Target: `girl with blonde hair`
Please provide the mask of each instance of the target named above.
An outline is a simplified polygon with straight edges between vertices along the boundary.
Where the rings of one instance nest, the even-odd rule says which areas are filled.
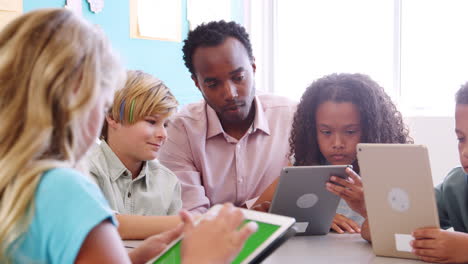
[[[147,73],[140,71],[128,71],[126,84],[124,88],[116,92],[113,103],[106,116],[101,133],[101,143],[92,149],[89,156],[90,172],[95,178],[113,210],[117,212],[116,216],[119,222],[119,233],[123,239],[144,239],[151,235],[163,232],[175,227],[182,222],[177,214],[182,207],[181,192],[181,185],[174,173],[165,167],[156,159],[159,149],[167,139],[166,125],[168,117],[175,112],[178,105],[177,101],[168,88],[158,79]]]
[[[46,9],[28,13],[12,21],[0,34],[0,167],[0,262],[31,263],[129,263],[143,263],[162,250],[167,243],[184,231],[185,237],[182,247],[182,261],[194,263],[208,263],[228,261],[239,251],[247,237],[255,230],[255,226],[246,227],[238,231],[235,226],[243,221],[240,212],[229,205],[225,206],[219,217],[205,221],[194,228],[190,216],[185,211],[181,215],[185,225],[158,236],[153,236],[127,255],[115,227],[116,222],[112,212],[97,186],[75,169],[98,134],[104,117],[105,109],[111,103],[115,88],[120,86],[124,77],[123,70],[104,37],[96,28],[64,9]],[[228,229],[219,223],[227,220],[232,222]],[[218,252],[209,251],[215,244]],[[202,237],[209,240],[198,243]]]

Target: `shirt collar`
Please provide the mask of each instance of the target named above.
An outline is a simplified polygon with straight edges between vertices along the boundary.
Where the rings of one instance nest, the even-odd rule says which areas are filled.
[[[212,107],[205,103],[206,104],[207,124],[207,133],[206,138],[208,139],[218,135],[224,133],[224,131],[221,124],[219,119],[216,113]]]
[[[265,111],[261,103],[261,102],[257,96],[256,97],[255,95],[254,102],[256,106],[256,111],[255,115],[253,132],[252,133],[256,131],[258,129],[262,130],[266,134],[270,135],[270,131],[269,126],[268,119],[265,113]]]
[[[248,133],[254,133],[258,129],[269,135],[270,135],[270,131],[267,118],[262,105],[258,97],[255,95],[253,103],[256,106],[255,111],[255,116],[254,121],[251,127],[248,131]],[[206,138],[208,139],[223,133],[225,133],[223,129],[219,119],[216,113],[213,108],[206,103],[207,123],[207,133]]]
[[[115,181],[122,176],[127,177],[131,177],[131,173],[125,166],[109,146],[106,141],[102,140],[100,144],[103,153],[106,160],[109,165],[108,169],[110,174],[110,180]],[[134,179],[136,180],[143,177],[147,174],[147,162],[145,161],[139,175]],[[148,177],[145,177],[146,184],[148,184]]]
[[[146,186],[149,186],[149,177],[147,177],[149,171],[148,170],[148,166],[149,162],[148,161],[144,161],[143,164],[142,168],[139,175],[135,180],[140,179],[142,177],[144,177],[145,182]]]

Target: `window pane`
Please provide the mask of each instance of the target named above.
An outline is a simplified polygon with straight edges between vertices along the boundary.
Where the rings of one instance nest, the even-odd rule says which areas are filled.
[[[393,40],[394,10],[393,1],[357,0],[322,0],[318,1],[298,0],[278,0],[278,26],[277,30],[278,36],[277,62],[276,66],[275,87],[276,93],[298,99],[309,84],[314,80],[325,75],[336,72],[363,73],[369,75],[393,95]]]
[[[467,32],[468,22],[468,1],[464,0],[412,0],[402,2],[402,41],[401,52],[402,56],[401,63],[401,101],[404,111],[408,114],[439,115],[453,115],[454,101],[454,94],[461,84],[468,80],[468,71],[467,67],[468,57],[468,36]]]

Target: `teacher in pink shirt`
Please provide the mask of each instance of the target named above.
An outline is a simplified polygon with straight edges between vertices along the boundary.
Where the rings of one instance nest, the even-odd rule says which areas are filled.
[[[183,207],[193,212],[203,213],[214,204],[230,202],[242,207],[246,201],[259,196],[279,175],[282,168],[288,164],[289,150],[288,140],[293,116],[297,104],[285,98],[272,95],[256,95],[254,76],[256,67],[248,34],[242,26],[233,22],[219,21],[201,25],[189,33],[183,48],[183,58],[194,82],[204,98],[202,102],[187,105],[169,121],[167,130],[168,139],[160,151],[159,160],[176,174],[181,182]]]

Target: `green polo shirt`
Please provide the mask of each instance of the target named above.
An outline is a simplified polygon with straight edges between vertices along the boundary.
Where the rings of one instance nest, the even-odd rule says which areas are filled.
[[[142,169],[139,175],[133,179],[131,173],[120,160],[105,141],[101,141],[101,143],[93,148],[89,153],[88,158],[90,169],[90,173],[95,179],[113,210],[120,214],[155,216],[176,215],[182,207],[181,192],[181,186],[180,182],[174,173],[165,167],[156,160],[145,161]]]
[[[446,229],[453,227],[455,231],[468,233],[468,188],[467,175],[461,167],[456,168],[452,169],[442,183],[435,187],[435,191],[438,210],[439,217],[441,228]]]

